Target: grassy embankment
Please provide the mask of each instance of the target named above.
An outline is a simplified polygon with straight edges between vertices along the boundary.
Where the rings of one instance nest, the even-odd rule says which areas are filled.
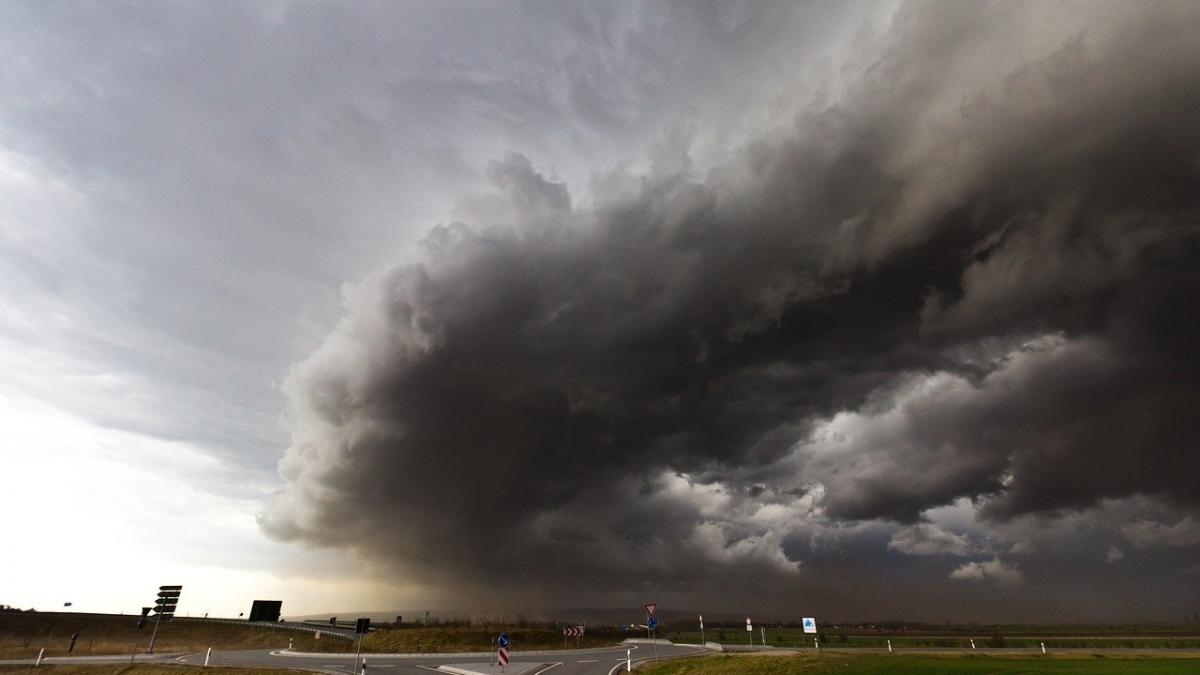
[[[130,616],[38,612],[34,613],[0,613],[0,658],[33,658],[45,647],[47,656],[66,656],[72,632],[79,632],[73,655],[129,654],[136,648],[139,654],[145,652],[152,630],[150,621],[142,630],[136,629],[137,616]],[[179,618],[160,627],[155,649],[156,653],[199,652],[209,647],[221,650],[279,648],[287,647],[290,641],[297,651],[354,652],[355,642],[326,634],[318,641],[311,633],[249,625],[237,625]],[[369,653],[412,653],[489,651],[492,639],[502,631],[502,627],[416,626],[371,631],[363,640],[363,651]],[[507,630],[513,641],[511,648],[516,651],[574,648],[578,642],[573,638],[565,642],[560,631],[552,629],[516,628]],[[577,644],[583,648],[613,645],[628,636],[623,632],[589,631]]]
[[[374,631],[363,639],[363,651],[377,653],[483,652],[491,650],[491,641],[501,632],[500,628],[439,626],[435,627],[407,627]],[[512,640],[511,650],[521,651],[576,648],[576,638],[564,641],[560,631],[551,629],[519,628],[505,630]],[[629,636],[624,632],[587,631],[577,644],[582,648],[611,646]]]
[[[138,616],[64,613],[18,613],[0,612],[0,659],[35,658],[41,648],[46,648],[46,656],[66,656],[72,633],[79,632],[73,655],[129,654],[136,649],[140,653],[145,653],[153,628],[151,621],[140,631],[136,627]],[[210,647],[217,649],[255,649],[287,647],[290,639],[296,648],[311,651],[351,651],[354,644],[348,640],[324,636],[317,642],[310,633],[248,625],[236,625],[180,618],[160,626],[155,648],[156,653],[198,652]]]
[[[665,662],[638,670],[645,675],[823,675],[828,674],[851,675],[1083,675],[1127,674],[1132,675],[1167,675],[1200,673],[1200,659],[1164,657],[1108,657],[1102,656],[1049,658],[1005,656],[922,656],[902,655],[892,656],[828,654],[821,656],[720,656]]]

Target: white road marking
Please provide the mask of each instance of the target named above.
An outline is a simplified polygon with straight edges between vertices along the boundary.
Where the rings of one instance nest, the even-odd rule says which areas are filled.
[[[540,670],[532,675],[539,675],[559,666],[563,665],[560,661],[559,663],[555,663],[548,666]]]
[[[596,663],[600,661],[597,659],[593,659],[591,660],[580,660],[576,662],[578,663]]]

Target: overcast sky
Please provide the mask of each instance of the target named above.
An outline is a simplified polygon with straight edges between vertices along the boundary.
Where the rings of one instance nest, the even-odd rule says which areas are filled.
[[[286,613],[427,607],[499,612],[535,607],[668,607],[871,619],[1177,621],[1200,609],[1200,117],[1200,4],[1166,3],[232,2],[0,2],[0,500],[10,545],[0,558],[0,604],[130,612],[148,602],[158,584],[184,583],[180,612],[237,615],[254,598],[281,598]]]

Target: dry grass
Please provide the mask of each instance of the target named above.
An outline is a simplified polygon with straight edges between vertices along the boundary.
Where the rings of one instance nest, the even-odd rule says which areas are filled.
[[[136,628],[138,616],[56,613],[0,613],[0,658],[33,658],[45,647],[47,656],[66,656],[72,633],[79,633],[73,655],[127,654],[134,651],[145,652],[153,629],[150,621],[141,631]],[[155,647],[157,653],[198,652],[210,647],[217,649],[258,649],[287,647],[290,639],[297,650],[318,651],[351,651],[353,646],[352,641],[325,636],[317,642],[310,633],[248,625],[233,625],[180,618],[164,624],[160,628]]]
[[[38,668],[23,666],[0,666],[0,671],[8,675],[22,674],[27,675],[198,675],[202,673],[210,675],[311,675],[308,671],[261,668],[208,667],[139,664],[133,665],[44,665]]]
[[[440,626],[436,627],[410,627],[376,631],[369,634],[363,639],[363,651],[378,653],[428,653],[479,652],[491,650],[491,641],[502,631],[494,629]],[[512,640],[512,649],[518,651],[574,648],[577,643],[574,637],[565,642],[560,630],[517,628],[506,630]],[[610,646],[627,637],[627,633],[588,632],[577,644],[582,648]]]

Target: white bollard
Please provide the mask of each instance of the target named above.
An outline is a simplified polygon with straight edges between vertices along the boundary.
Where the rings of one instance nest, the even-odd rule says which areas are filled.
[[[970,639],[970,643],[971,647],[973,650],[976,649],[976,646],[973,639]]]
[[[817,638],[814,638],[814,645],[818,652],[820,650],[819,643]]]
[[[212,648],[210,647],[206,650],[206,654],[204,664],[204,668],[209,666]]]
[[[887,642],[887,646],[889,654],[893,654],[893,650],[892,645],[890,639],[888,639]]]
[[[1046,648],[1044,642],[1040,642],[1041,650],[1041,651],[1044,656],[1046,653]]]
[[[363,657],[362,662],[361,675],[366,675],[367,671],[367,661],[366,657]]]
[[[46,648],[42,648],[39,652],[38,656],[35,663],[35,667],[40,665],[42,661],[45,649]]]
[[[289,638],[289,642],[288,649],[289,651],[293,650],[293,639],[291,638]]]
[[[627,668],[626,672],[631,672],[631,648],[627,650]]]

